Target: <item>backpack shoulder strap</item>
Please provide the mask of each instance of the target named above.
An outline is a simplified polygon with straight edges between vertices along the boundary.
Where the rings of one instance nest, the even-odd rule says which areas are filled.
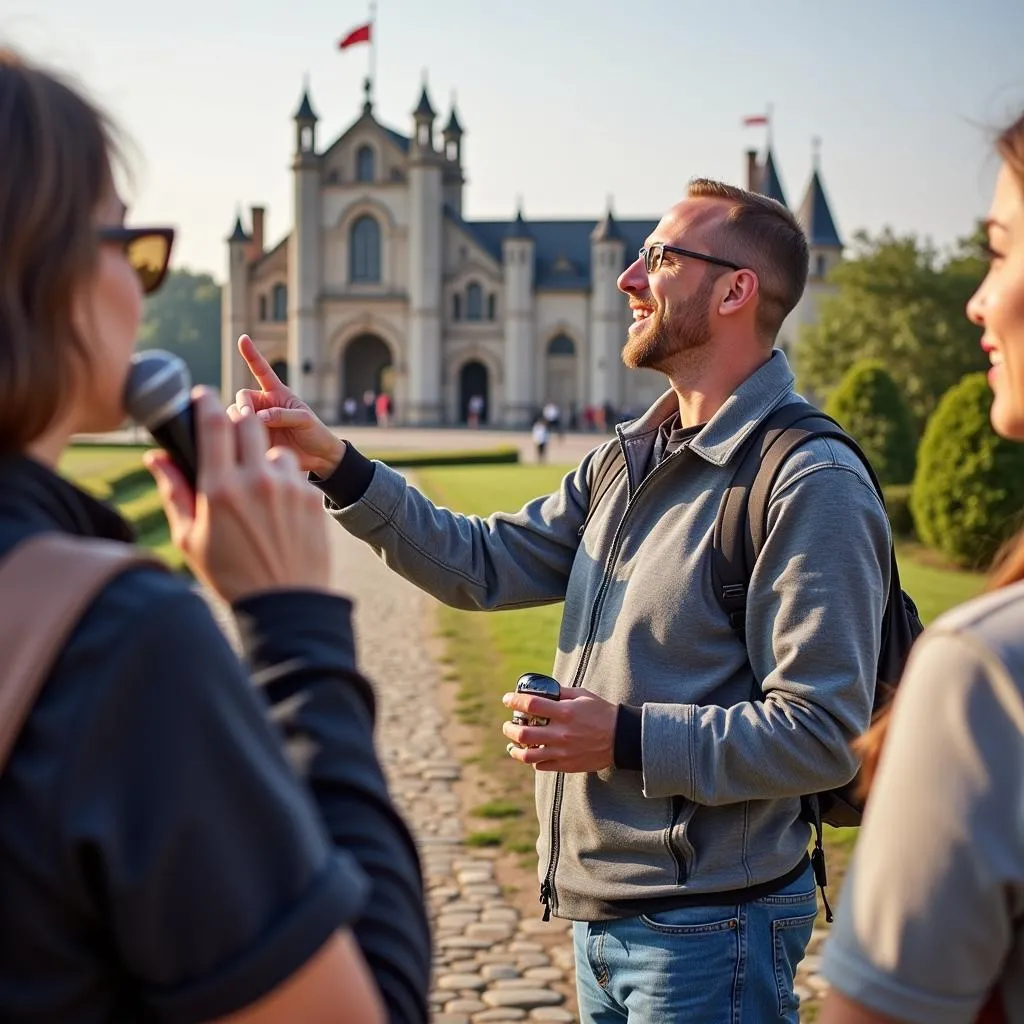
[[[590,488],[590,496],[585,520],[577,533],[582,536],[601,503],[626,468],[626,464],[620,445],[617,441],[609,447],[601,456],[594,458],[593,483]]]
[[[34,702],[75,625],[106,583],[130,567],[146,565],[167,570],[167,566],[152,554],[124,543],[79,538],[60,533],[43,533],[22,541],[0,563],[0,646],[6,665],[0,672],[0,771],[5,765]]]
[[[809,403],[802,400],[784,404],[775,410],[754,430],[741,449],[736,470],[723,496],[714,528],[712,570],[716,595],[734,630],[744,632],[747,589],[753,566],[765,540],[767,529],[767,507],[777,476],[786,460],[796,448],[817,437],[832,437],[852,448],[864,464],[881,498],[881,488],[864,454],[850,436],[833,420]]]

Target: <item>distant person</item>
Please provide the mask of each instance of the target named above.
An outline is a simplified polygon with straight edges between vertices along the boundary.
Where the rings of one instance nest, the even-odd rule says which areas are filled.
[[[797,450],[783,464],[770,496],[767,537],[751,576],[742,630],[734,627],[715,593],[710,568],[715,518],[750,433],[782,405],[799,401],[785,354],[773,348],[779,328],[802,296],[808,272],[808,241],[791,212],[773,199],[700,178],[658,224],[618,282],[634,315],[621,352],[626,366],[663,372],[672,386],[645,414],[587,455],[553,494],[530,501],[519,513],[468,517],[434,505],[400,474],[366,458],[315,420],[248,343],[241,350],[264,390],[243,390],[238,397],[296,445],[302,466],[314,473],[336,521],[382,554],[388,566],[449,605],[487,610],[566,602],[553,673],[562,686],[560,702],[509,694],[507,707],[551,719],[544,728],[504,724],[511,758],[534,767],[540,823],[538,878],[545,913],[573,920],[580,1015],[583,1022],[796,1023],[800,1009],[793,978],[812,931],[818,906],[800,797],[847,784],[858,768],[849,743],[868,727],[889,581],[890,533],[884,507],[861,460],[848,446],[819,436]]]
[[[546,450],[550,434],[548,421],[546,417],[542,415],[536,418],[532,427],[532,439],[535,445],[536,459],[538,463],[545,463]]]
[[[358,403],[354,397],[350,396],[345,398],[343,405],[343,420],[345,424],[352,424],[355,422],[358,409]]]
[[[986,594],[938,618],[915,644],[891,714],[874,728],[862,745],[870,796],[834,931],[825,949],[824,972],[832,987],[820,1017],[821,1024],[960,1024],[1018,1024],[1024,1020],[1024,566],[1024,533],[1018,535],[995,570]],[[1024,114],[999,136],[997,146],[1002,162],[986,226],[990,263],[986,278],[967,305],[968,318],[984,330],[980,345],[992,363],[988,377],[993,393],[990,421],[998,435],[1024,443]]]
[[[429,942],[416,847],[391,802],[373,743],[374,697],[356,666],[349,601],[329,593],[329,554],[318,500],[287,449],[268,450],[266,429],[251,413],[229,420],[212,391],[197,391],[198,494],[162,452],[147,452],[176,544],[197,576],[232,606],[239,628],[245,663],[235,655],[204,600],[182,576],[143,567],[123,573],[100,592],[63,647],[0,778],[0,1019],[6,1024],[221,1021],[233,1024],[334,1024],[427,1021]],[[145,295],[156,290],[168,270],[172,229],[129,226],[113,178],[113,127],[73,87],[0,49],[0,559],[39,533],[134,543],[128,523],[58,473],[59,464],[73,434],[114,430],[125,418],[123,395]],[[0,610],[25,597],[0,591]]]
[[[364,421],[367,425],[372,425],[376,423],[376,395],[374,391],[368,389],[364,391],[362,398]]]
[[[475,394],[470,397],[468,404],[468,425],[472,428],[477,429],[480,425],[484,407],[484,400],[482,396]]]
[[[563,436],[561,413],[560,408],[556,402],[548,401],[543,408],[542,414],[548,426],[550,433],[558,433],[560,437]]]
[[[390,424],[390,413],[391,403],[390,396],[385,392],[380,392],[375,399],[375,407],[376,419],[379,426],[386,429]]]

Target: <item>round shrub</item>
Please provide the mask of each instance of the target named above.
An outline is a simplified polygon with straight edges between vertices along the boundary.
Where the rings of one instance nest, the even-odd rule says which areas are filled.
[[[911,509],[919,538],[962,567],[987,568],[1001,545],[1019,525],[1024,502],[1024,445],[1004,440],[994,433],[989,420],[992,397],[984,373],[969,374],[943,396],[928,423],[918,454],[918,463],[911,496]]]
[[[883,485],[910,483],[914,475],[916,428],[910,408],[884,364],[878,360],[862,360],[851,367],[831,394],[824,411],[838,422],[860,444]]]
[[[914,523],[910,507],[911,485],[907,484],[891,485],[884,487],[884,501],[894,536],[899,539],[915,539]]]

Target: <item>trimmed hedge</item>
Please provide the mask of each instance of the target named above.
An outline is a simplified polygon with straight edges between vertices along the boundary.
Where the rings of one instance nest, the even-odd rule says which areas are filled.
[[[910,408],[884,364],[878,360],[862,360],[853,365],[830,395],[824,411],[840,423],[849,434],[861,445],[882,485],[909,484],[913,478],[915,463],[916,429]]]
[[[455,451],[413,451],[373,453],[367,453],[367,457],[384,463],[393,468],[406,468],[467,465],[514,464],[519,462],[519,449],[514,447]]]
[[[1024,504],[1024,445],[1002,439],[993,430],[988,419],[993,398],[984,373],[969,374],[943,396],[928,423],[918,454],[918,465],[911,496],[911,509],[919,538],[963,568],[986,569],[1003,543],[1017,529]]]

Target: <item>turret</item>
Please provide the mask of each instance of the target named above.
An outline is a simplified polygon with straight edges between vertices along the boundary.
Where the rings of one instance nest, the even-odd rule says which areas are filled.
[[[816,138],[813,144],[812,175],[796,216],[807,237],[809,250],[809,269],[807,286],[796,308],[783,325],[779,335],[778,346],[791,351],[797,342],[803,327],[818,322],[821,299],[835,288],[827,282],[827,274],[842,258],[843,243],[840,237],[827,199],[820,171],[819,142]]]
[[[222,302],[222,321],[221,358],[222,396],[227,404],[233,403],[236,392],[243,387],[249,373],[237,349],[237,342],[240,335],[247,332],[248,270],[248,252],[251,242],[251,237],[245,233],[239,212],[233,230],[226,240],[228,251],[228,264],[227,283]]]
[[[453,97],[449,119],[443,131],[443,151],[445,160],[444,173],[444,202],[461,216],[463,187],[465,183],[462,165],[462,144],[463,130],[457,116],[455,101]]]
[[[316,147],[316,116],[311,103],[307,85],[294,118],[296,129],[296,149],[293,161],[293,230],[289,240],[288,267],[288,363],[289,385],[301,399],[318,409],[320,400],[317,388],[320,348],[317,309],[321,285],[320,201],[320,162]]]
[[[441,302],[442,263],[443,155],[436,152],[433,145],[433,124],[435,116],[424,83],[419,102],[413,113],[414,131],[408,166],[410,205],[408,243],[409,289],[407,409],[398,415],[406,422],[417,424],[438,423],[442,417]]]
[[[619,404],[620,380],[620,352],[626,327],[625,298],[617,287],[617,280],[625,265],[625,240],[612,212],[612,203],[610,197],[606,214],[591,233],[591,262],[590,335],[588,377],[589,402],[596,405]]]
[[[413,112],[414,129],[413,134],[413,149],[421,153],[434,151],[433,127],[436,114],[430,102],[425,78],[418,104]]]
[[[503,417],[506,426],[527,427],[535,410],[534,367],[535,362],[534,341],[535,332],[534,281],[535,243],[526,223],[520,203],[516,217],[503,238],[502,255],[504,277],[505,335],[505,407]]]
[[[796,216],[808,238],[810,253],[809,280],[823,281],[829,271],[841,258],[843,247],[826,195],[820,171],[820,140],[814,139],[812,150],[812,176]]]

